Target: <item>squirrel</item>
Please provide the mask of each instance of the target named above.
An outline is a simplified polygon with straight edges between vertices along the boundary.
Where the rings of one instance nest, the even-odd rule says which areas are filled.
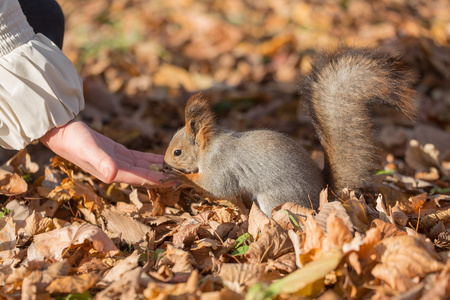
[[[170,143],[165,154],[163,167],[169,176],[168,181],[177,180],[177,186],[182,184],[203,190],[217,197],[229,199],[248,195],[266,215],[270,216],[272,209],[288,201],[294,202],[308,208],[318,209],[319,203],[319,194],[327,186],[336,194],[348,187],[357,190],[363,189],[377,167],[377,145],[373,132],[372,105],[377,104],[389,106],[400,110],[413,120],[415,113],[413,101],[415,93],[411,86],[410,73],[398,57],[376,50],[343,47],[334,52],[320,51],[313,60],[310,74],[300,82],[300,93],[306,105],[307,114],[312,121],[325,152],[325,169],[321,171],[305,149],[292,139],[281,133],[268,130],[255,130],[243,132],[236,132],[218,126],[209,102],[199,93],[190,97],[185,107],[185,126],[177,131]]]

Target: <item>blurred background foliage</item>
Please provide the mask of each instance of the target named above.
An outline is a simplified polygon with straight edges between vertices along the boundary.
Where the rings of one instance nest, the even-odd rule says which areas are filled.
[[[450,114],[450,2],[443,0],[428,1],[424,0],[345,0],[341,1],[323,0],[300,1],[288,0],[263,0],[259,1],[239,0],[167,0],[163,1],[127,0],[59,0],[66,17],[66,33],[63,51],[73,61],[83,78],[87,107],[80,117],[97,130],[130,147],[162,153],[175,130],[183,124],[183,108],[189,93],[201,90],[211,99],[223,125],[239,130],[263,127],[280,130],[293,136],[307,147],[315,147],[314,133],[302,113],[297,88],[299,76],[308,72],[311,56],[319,49],[333,49],[341,45],[379,47],[392,51],[399,51],[417,76],[416,87],[420,94],[418,103],[423,113],[419,120],[449,130]]]

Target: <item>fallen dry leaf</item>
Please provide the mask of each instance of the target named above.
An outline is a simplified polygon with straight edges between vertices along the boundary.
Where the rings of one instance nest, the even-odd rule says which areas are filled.
[[[381,238],[383,239],[389,237],[400,235],[407,235],[406,231],[399,230],[395,225],[391,223],[387,223],[381,220],[377,219],[376,219],[372,221],[371,228],[378,228],[381,234]]]
[[[405,154],[405,160],[408,164],[410,166],[417,171],[421,172],[428,171],[432,168],[439,168],[439,158],[438,160],[439,151],[435,149],[434,145],[428,144],[421,146],[417,140],[411,140],[409,144],[409,148],[407,150]]]
[[[433,245],[422,236],[412,236],[402,235],[383,239],[376,247],[379,264],[374,267],[372,274],[377,278],[384,281],[394,289],[404,292],[416,284],[413,280],[414,277],[423,277],[429,273],[437,272],[443,269],[444,265],[438,261],[436,254],[427,249],[433,249]]]
[[[46,289],[50,293],[79,293],[83,293],[93,286],[97,281],[99,277],[97,274],[91,273],[83,274],[76,276],[66,276],[55,278]]]
[[[258,233],[262,232],[263,228],[270,222],[268,217],[262,212],[256,204],[257,203],[253,203],[249,214],[248,225],[248,232],[254,237],[252,238],[257,238],[258,234]]]
[[[324,247],[322,247],[325,237],[325,235],[322,229],[317,222],[313,217],[308,217],[306,221],[304,222],[305,228],[305,233],[306,237],[303,246],[303,253],[307,253],[311,251],[311,250],[318,249],[320,250]]]
[[[188,279],[186,283],[179,283],[174,285],[170,284],[165,284],[156,282],[152,282],[148,283],[147,288],[143,291],[143,295],[148,299],[163,299],[171,297],[177,297],[181,299],[189,299],[193,298],[197,289],[198,278],[199,276],[197,270],[194,270],[191,275]]]
[[[349,229],[342,219],[337,216],[337,213],[334,211],[329,214],[327,221],[327,236],[323,243],[323,251],[325,252],[331,249],[336,248],[341,248],[345,243],[349,243],[353,238],[353,236]]]
[[[274,283],[271,284],[265,292],[265,295],[271,297],[284,293],[299,295],[306,297],[314,297],[320,292],[321,292],[324,286],[323,280],[327,274],[335,270],[341,261],[343,254],[339,248],[334,248],[324,254],[317,259],[305,265],[300,269],[295,271]]]
[[[262,232],[257,240],[249,245],[248,251],[244,255],[246,259],[250,262],[255,263],[260,263],[267,260],[269,258],[276,258],[284,254],[292,249],[292,244],[290,240],[286,230],[282,229],[280,225],[271,219],[269,223],[263,228]]]
[[[3,194],[7,196],[11,196],[24,194],[28,190],[28,186],[24,179],[19,175],[15,173],[12,173],[1,168],[0,169],[0,194]]]
[[[16,242],[15,225],[12,218],[0,218],[0,258],[3,265],[8,265],[8,261],[13,258],[14,258],[18,251],[16,248]]]
[[[360,232],[364,233],[368,230],[370,226],[370,222],[366,210],[367,206],[363,200],[359,199],[355,199],[351,198],[344,202],[343,204],[355,228]]]
[[[137,244],[144,240],[145,236],[153,230],[150,227],[118,211],[113,207],[108,206],[104,208],[101,212],[101,214],[107,222],[106,226],[108,230],[116,234],[128,244]]]
[[[27,149],[26,148],[19,151],[5,163],[0,167],[3,168],[8,171],[22,175],[33,173],[36,173],[39,169],[39,165],[36,163],[31,161],[31,156],[27,153]]]
[[[292,252],[290,252],[274,260],[269,259],[268,261],[268,265],[273,267],[279,270],[281,270],[285,272],[290,273],[296,270],[297,269],[296,260],[296,254]]]
[[[35,299],[37,294],[39,298],[46,296],[45,293],[48,286],[58,277],[67,275],[70,269],[70,265],[66,259],[62,261],[53,263],[37,270],[35,270],[29,274],[23,279],[22,288],[22,299]]]
[[[222,264],[218,273],[218,275],[222,280],[226,287],[238,293],[242,292],[245,288],[245,287],[253,284],[259,281],[264,277],[265,265],[263,264]]]
[[[336,213],[339,218],[343,221],[352,234],[354,231],[354,226],[343,204],[339,201],[334,201],[325,204],[314,218],[321,228],[325,231],[327,230],[327,225],[329,214]]]
[[[178,247],[182,248],[187,244],[192,244],[196,238],[197,237],[197,233],[201,226],[201,223],[199,222],[195,219],[190,219],[192,220],[187,220],[181,224],[178,231],[174,234],[173,238],[173,242],[176,247]]]
[[[169,245],[166,252],[165,252],[163,257],[159,260],[159,266],[167,265],[171,267],[171,269],[179,279],[183,278],[187,279],[191,273],[194,269],[194,264],[196,263],[192,255],[188,252],[181,249],[175,248]]]
[[[298,224],[299,217],[305,219],[309,215],[313,215],[313,210],[304,207],[298,204],[292,202],[288,202],[275,208],[273,212],[273,219],[284,229],[294,229],[295,227],[291,219],[291,217],[295,219]]]
[[[65,178],[61,184],[61,188],[68,192],[73,199],[79,200],[83,200],[82,205],[87,208],[91,211],[98,207],[103,207],[103,199],[94,192],[91,187],[85,184],[75,180],[69,178]]]
[[[105,300],[117,297],[122,297],[125,299],[136,299],[141,296],[144,290],[151,280],[148,276],[143,275],[143,270],[140,266],[127,271],[124,273],[107,287],[97,294],[97,299]]]
[[[39,234],[34,236],[34,240],[32,244],[28,249],[28,258],[31,260],[42,260],[46,258],[56,261],[60,260],[69,247],[78,247],[83,245],[87,241],[92,244],[93,248],[102,255],[108,255],[112,256],[118,253],[119,251],[105,233],[99,228],[93,225],[87,224],[81,225],[73,225],[66,227]]]
[[[106,273],[106,274],[102,279],[100,283],[101,284],[105,284],[105,285],[112,282],[120,280],[122,275],[129,271],[134,269],[138,266],[139,254],[136,250],[133,253],[120,261],[119,263]]]
[[[399,205],[398,202],[397,202],[395,206],[392,208],[391,213],[395,223],[401,226],[406,226],[409,220],[409,217],[401,210]]]

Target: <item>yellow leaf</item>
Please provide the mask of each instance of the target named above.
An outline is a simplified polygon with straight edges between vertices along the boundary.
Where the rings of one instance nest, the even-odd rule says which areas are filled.
[[[335,248],[327,252],[317,259],[305,265],[300,269],[293,272],[282,279],[270,285],[265,292],[265,297],[270,298],[282,293],[295,294],[309,297],[313,296],[318,292],[317,287],[323,286],[323,280],[327,274],[335,270],[341,261],[343,254],[342,250],[339,248]]]

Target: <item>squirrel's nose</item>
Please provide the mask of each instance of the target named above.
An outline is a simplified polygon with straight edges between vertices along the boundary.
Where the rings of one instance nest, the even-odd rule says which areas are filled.
[[[167,161],[163,161],[163,169],[168,170],[166,169],[171,169],[171,166],[170,165],[165,162]]]

